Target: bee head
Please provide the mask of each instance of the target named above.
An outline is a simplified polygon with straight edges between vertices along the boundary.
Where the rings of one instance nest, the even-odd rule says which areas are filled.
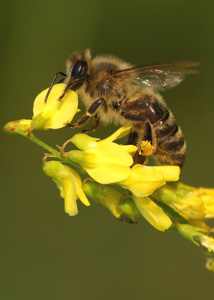
[[[72,55],[70,59],[66,62],[67,70],[67,76],[65,80],[65,82],[67,85],[66,90],[71,89],[75,90],[79,88],[82,85],[86,78],[88,73],[88,68],[91,62],[91,58],[90,51],[88,48],[87,50],[81,53],[77,52]]]

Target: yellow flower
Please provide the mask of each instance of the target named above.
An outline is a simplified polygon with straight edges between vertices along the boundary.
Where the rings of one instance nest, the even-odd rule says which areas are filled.
[[[41,92],[36,98],[34,102],[33,111],[32,126],[32,130],[37,129],[56,129],[60,128],[65,127],[67,123],[70,123],[74,116],[78,111],[78,98],[76,93],[71,90],[67,91],[65,95],[60,99],[66,87],[67,86],[63,83],[57,84],[53,86],[49,95],[45,103],[45,98],[49,89],[47,89]]]
[[[108,208],[115,217],[118,218],[122,217],[122,216],[130,218],[133,222],[135,222],[135,218],[142,216],[141,215],[134,202],[130,195],[128,195],[124,196],[124,194],[108,186],[99,184],[95,182],[92,182],[88,180],[84,183],[83,188],[84,191],[88,197]]]
[[[51,177],[56,184],[60,191],[60,193],[61,197],[65,199],[64,200],[65,212],[72,216],[77,215],[78,211],[76,200],[79,199],[87,206],[91,205],[90,204],[82,188],[82,182],[80,177],[78,173],[69,167],[64,165],[57,161],[46,161],[43,165],[43,169],[46,174],[47,175]]]
[[[88,181],[84,183],[83,188],[84,191],[88,197],[108,208],[117,219],[121,216],[122,212],[119,207],[118,205],[120,201],[123,194],[120,192],[114,189],[107,186],[98,184],[98,183]]]
[[[133,198],[137,207],[144,218],[155,228],[160,231],[164,231],[168,229],[172,224],[171,220],[170,219],[165,213],[161,207],[160,207],[156,204],[148,197],[139,197],[133,196]]]
[[[208,188],[197,188],[199,189],[194,189],[192,193],[195,194],[196,197],[200,198],[203,203],[204,209],[205,218],[207,219],[212,218],[214,217],[214,189]]]
[[[154,193],[154,191],[160,187],[160,186],[165,185],[166,181],[178,181],[180,173],[180,168],[177,166],[146,166],[137,164],[132,167],[131,172],[129,177],[124,180],[117,183],[122,187],[131,191],[133,195],[133,199],[138,209],[143,216],[152,226],[161,231],[168,229],[172,223],[170,219],[160,207],[151,200],[148,196]]]
[[[32,130],[37,129],[45,130],[48,129],[58,129],[66,126],[66,124],[71,122],[75,114],[79,111],[78,106],[78,98],[75,92],[70,90],[66,92],[66,93],[61,100],[59,96],[62,96],[66,86],[65,84],[55,84],[52,88],[46,102],[45,103],[45,98],[49,89],[47,89],[41,92],[36,98],[34,102],[33,109],[33,115],[32,120],[28,119],[24,119],[8,122],[4,127],[4,131],[10,133],[30,133]]]
[[[185,219],[193,221],[208,219],[214,217],[214,189],[210,189],[200,188],[199,189],[185,185],[179,182],[180,183],[173,184],[169,186],[167,185],[157,190],[157,194],[160,200],[165,203],[185,218]]]
[[[178,181],[180,173],[180,168],[177,166],[146,166],[138,164],[132,167],[131,172],[129,177],[122,181],[118,184],[124,188],[125,188],[130,190],[135,196],[139,197],[143,197],[151,195],[158,188],[166,183],[166,181]]]
[[[131,170],[130,168],[133,163],[132,155],[131,157],[130,153],[136,152],[137,148],[136,146],[130,145],[123,146],[113,142],[117,138],[119,138],[130,131],[131,126],[123,126],[113,134],[107,138],[103,140],[99,140],[98,138],[92,138],[85,134],[77,134],[72,137],[68,142],[72,142],[79,150],[74,150],[67,153],[62,153],[63,156],[80,165],[93,179],[99,183],[104,184],[108,184],[118,182],[127,178],[130,174]]]

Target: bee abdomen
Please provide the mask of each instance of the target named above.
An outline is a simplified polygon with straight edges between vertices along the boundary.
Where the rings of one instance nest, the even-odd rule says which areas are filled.
[[[170,110],[168,117],[163,123],[162,120],[158,121],[157,124],[153,124],[154,129],[156,137],[156,150],[154,154],[158,161],[165,164],[183,166],[186,156],[186,144],[181,128],[177,124]]]
[[[147,120],[151,128],[151,137],[145,132],[143,139],[147,139],[151,141],[151,142],[155,148],[154,156],[161,164],[174,165],[182,166],[184,164],[186,155],[186,144],[182,132],[180,128],[177,124],[173,115],[168,109],[163,101],[161,96],[157,94],[152,94],[147,91],[137,95],[132,101],[129,101],[129,105],[128,107],[131,112],[130,114],[126,114],[127,119],[133,120],[135,122],[139,121],[144,122],[144,130],[145,128],[145,123],[144,119]]]
[[[184,165],[186,157],[186,143],[185,140],[183,146],[179,149],[175,151],[173,150],[169,152],[170,151],[163,151],[159,148],[157,147],[155,152],[154,155],[157,160],[162,164],[169,165],[177,165],[181,167]]]

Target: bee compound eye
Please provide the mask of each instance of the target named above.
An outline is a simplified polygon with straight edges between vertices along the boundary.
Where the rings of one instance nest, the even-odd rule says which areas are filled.
[[[71,76],[78,77],[86,74],[87,72],[87,63],[84,61],[80,61],[82,60],[78,61],[74,64],[74,65],[71,72]]]

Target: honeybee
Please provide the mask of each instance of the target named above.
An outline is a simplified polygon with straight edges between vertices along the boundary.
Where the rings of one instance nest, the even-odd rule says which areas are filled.
[[[144,163],[146,157],[140,153],[142,141],[149,141],[153,147],[153,154],[156,160],[162,164],[183,166],[186,156],[186,143],[180,127],[178,126],[172,113],[167,107],[162,97],[158,92],[174,87],[180,83],[186,75],[198,72],[189,68],[200,64],[196,62],[175,62],[171,63],[146,65],[138,67],[134,67],[118,58],[110,55],[100,55],[91,60],[90,49],[88,49],[81,53],[74,53],[67,62],[67,73],[58,72],[65,77],[64,81],[67,86],[62,97],[70,89],[75,90],[82,99],[87,109],[86,113],[74,124],[68,125],[71,127],[79,127],[85,125],[89,119],[93,117],[93,122],[90,131],[97,129],[99,122],[109,123],[111,122],[122,125],[127,123],[132,125],[132,131],[129,136],[128,144],[133,144],[137,146],[138,150],[134,156],[134,164],[139,163]]]

